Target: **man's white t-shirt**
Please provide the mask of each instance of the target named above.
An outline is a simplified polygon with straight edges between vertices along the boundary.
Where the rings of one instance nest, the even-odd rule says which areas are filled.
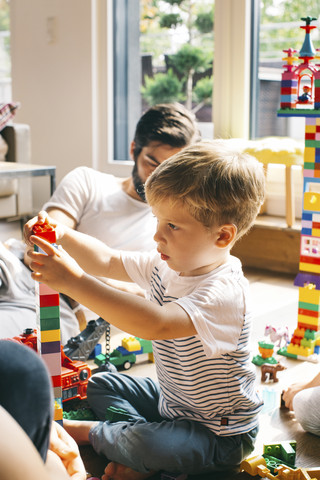
[[[103,173],[88,167],[78,167],[67,174],[60,183],[50,200],[44,205],[42,209],[59,208],[69,213],[77,222],[76,230],[99,239],[112,248],[133,251],[149,251],[155,247],[153,236],[156,230],[156,221],[148,205],[131,197],[123,191],[119,179],[109,174]]]

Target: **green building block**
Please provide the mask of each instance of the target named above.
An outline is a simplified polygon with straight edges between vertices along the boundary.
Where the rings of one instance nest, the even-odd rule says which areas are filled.
[[[263,456],[265,455],[270,456],[279,460],[280,462],[285,464],[291,467],[295,467],[296,449],[296,441],[285,441],[277,444],[276,443],[272,444],[265,444],[263,450]]]
[[[273,357],[263,358],[262,356],[258,355],[257,355],[253,357],[252,362],[253,363],[258,366],[260,366],[264,364],[276,364],[279,362]]]

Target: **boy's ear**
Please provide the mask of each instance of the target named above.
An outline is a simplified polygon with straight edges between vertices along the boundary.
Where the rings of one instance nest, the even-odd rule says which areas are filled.
[[[226,225],[222,225],[219,229],[218,236],[216,243],[216,245],[220,248],[224,248],[231,244],[234,240],[236,236],[237,232],[237,227],[233,224],[224,224]]]

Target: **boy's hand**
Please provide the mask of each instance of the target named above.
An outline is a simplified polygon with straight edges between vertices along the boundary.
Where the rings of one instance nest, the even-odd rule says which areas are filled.
[[[70,289],[72,287],[74,279],[83,277],[84,272],[75,260],[69,256],[67,252],[63,250],[61,246],[57,248],[55,247],[45,240],[32,234],[29,239],[31,244],[37,245],[45,253],[36,252],[30,249],[27,253],[31,260],[29,267],[32,271],[31,277],[36,281],[45,283],[53,289],[62,293],[72,296]]]
[[[27,222],[24,226],[24,240],[27,245],[33,246],[33,242],[29,239],[33,234],[33,228],[37,225],[43,225],[47,224],[51,226],[55,230],[55,234],[57,242],[63,237],[64,233],[64,227],[62,224],[58,223],[53,219],[49,217],[46,211],[40,211],[38,215]]]

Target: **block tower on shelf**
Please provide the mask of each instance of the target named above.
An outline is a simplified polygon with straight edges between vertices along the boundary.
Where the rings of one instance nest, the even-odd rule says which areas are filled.
[[[37,327],[37,340],[38,342],[37,349],[47,366],[52,380],[54,399],[54,420],[62,423],[63,414],[62,409],[61,350],[60,323],[60,308],[59,293],[42,283],[36,282],[36,305]],[[56,240],[55,230],[47,223],[42,224],[36,224],[33,229],[33,234],[42,238],[55,245]],[[39,248],[35,246],[35,249],[39,252]]]
[[[305,137],[303,201],[299,272],[296,277],[294,283],[299,289],[298,323],[289,345],[280,349],[277,353],[294,358],[317,362],[319,357],[320,333],[320,65],[313,63],[317,57],[310,33],[316,26],[310,24],[317,19],[309,16],[301,19],[306,24],[300,27],[305,30],[305,40],[299,53],[291,48],[283,51],[288,55],[282,59],[286,62],[281,82],[281,103],[278,117],[305,117]]]

